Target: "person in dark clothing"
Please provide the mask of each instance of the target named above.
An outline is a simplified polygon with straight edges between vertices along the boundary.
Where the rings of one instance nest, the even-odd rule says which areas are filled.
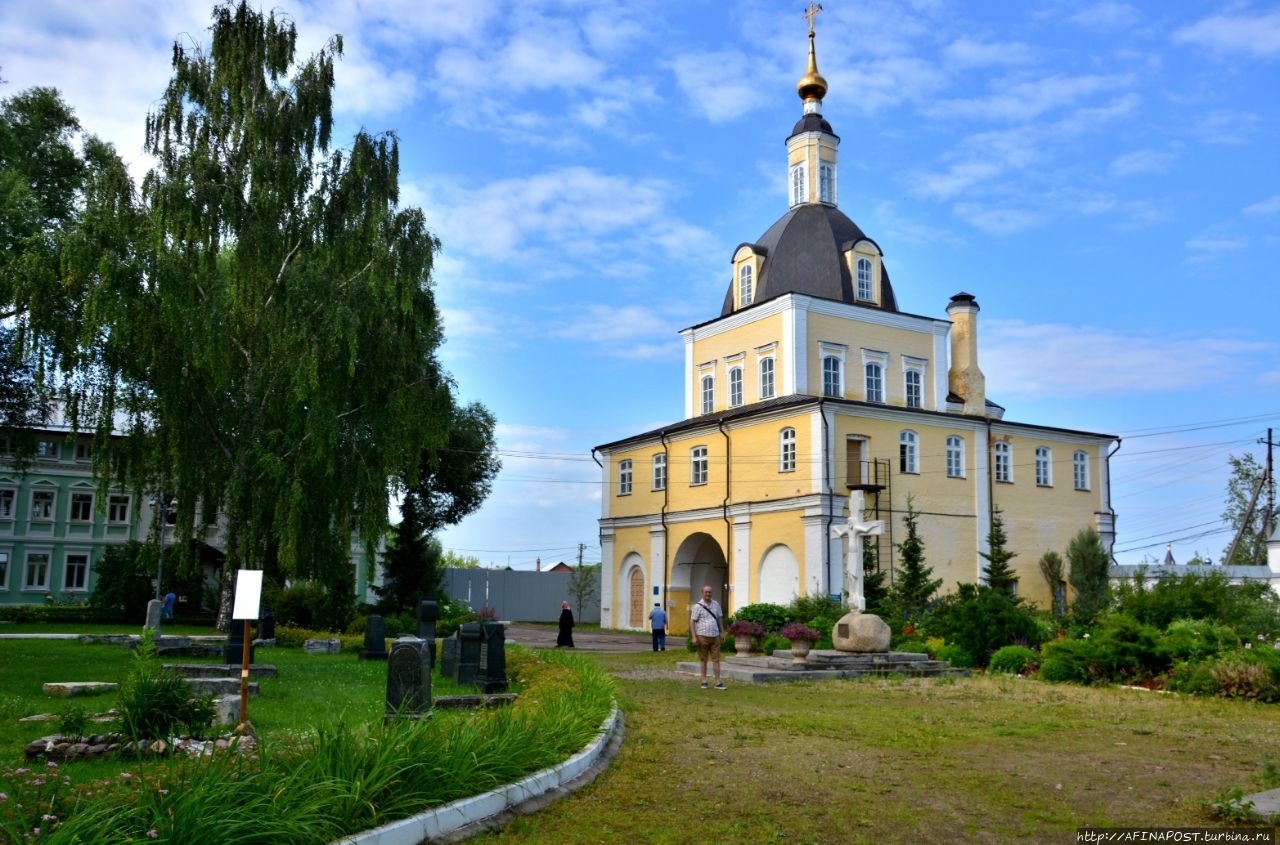
[[[559,631],[557,639],[557,647],[565,647],[574,648],[572,632],[575,623],[573,615],[568,602],[564,600],[559,620]]]

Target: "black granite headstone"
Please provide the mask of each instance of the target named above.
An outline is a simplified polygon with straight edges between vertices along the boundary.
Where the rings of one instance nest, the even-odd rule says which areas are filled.
[[[431,640],[435,638],[436,623],[439,618],[439,606],[437,601],[424,599],[419,602],[417,614],[418,637],[427,640]]]
[[[375,614],[367,617],[364,646],[357,655],[360,660],[387,660],[389,656],[385,646],[385,637],[383,619],[380,615]]]
[[[452,636],[441,640],[441,676],[456,682],[458,655],[458,647],[459,641],[457,632]]]
[[[470,622],[461,624],[458,633],[458,657],[454,682],[459,686],[469,686],[476,685],[480,662],[481,634],[481,623]]]
[[[230,620],[227,640],[222,653],[224,664],[240,666],[243,662],[244,640],[244,622],[240,620]],[[256,647],[250,642],[250,663],[254,662]]]
[[[275,638],[275,622],[273,614],[270,609],[266,609],[259,621],[258,628],[258,639],[263,640],[271,640]]]
[[[386,714],[388,718],[396,717],[417,719],[429,713],[431,706],[431,678],[426,655],[425,641],[412,637],[400,637],[394,641],[389,655],[386,697]]]
[[[482,623],[482,641],[478,677],[477,681],[483,693],[501,693],[508,689],[508,681],[505,672],[505,627],[499,622],[491,622]]]

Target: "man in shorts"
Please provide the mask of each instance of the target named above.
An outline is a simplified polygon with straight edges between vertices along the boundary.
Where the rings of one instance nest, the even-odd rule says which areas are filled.
[[[705,585],[702,589],[702,599],[691,606],[689,632],[694,637],[701,668],[700,683],[702,689],[708,688],[707,673],[708,659],[712,662],[716,690],[727,689],[720,679],[720,648],[724,631],[722,610],[718,602],[712,598],[712,588]]]

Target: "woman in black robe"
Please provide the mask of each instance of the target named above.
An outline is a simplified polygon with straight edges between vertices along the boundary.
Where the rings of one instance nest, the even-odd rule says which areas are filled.
[[[572,636],[572,630],[575,624],[573,615],[568,602],[564,600],[559,620],[559,631],[557,639],[557,647],[566,647],[573,648],[574,644]]]

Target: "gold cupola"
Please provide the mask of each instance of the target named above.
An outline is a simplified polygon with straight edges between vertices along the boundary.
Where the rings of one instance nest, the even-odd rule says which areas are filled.
[[[828,89],[827,81],[819,74],[816,63],[815,42],[815,33],[813,27],[812,15],[809,15],[809,47],[807,71],[797,84],[797,93],[803,101],[805,113],[816,113],[820,111],[822,101]]]

